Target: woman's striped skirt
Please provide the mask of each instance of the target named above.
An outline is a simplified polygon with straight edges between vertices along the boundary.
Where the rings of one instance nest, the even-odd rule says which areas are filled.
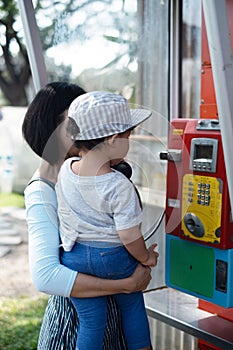
[[[38,345],[37,350],[75,350],[75,347],[78,330],[78,320],[75,308],[69,298],[57,296],[50,296],[48,302],[45,312],[39,336]],[[127,350],[127,347],[124,338],[119,311],[113,297],[107,297],[108,316],[104,340],[103,349],[106,350]]]

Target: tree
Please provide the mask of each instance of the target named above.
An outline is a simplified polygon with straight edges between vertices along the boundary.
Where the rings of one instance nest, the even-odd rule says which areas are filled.
[[[0,28],[1,32],[0,43],[0,88],[5,99],[11,106],[24,106],[28,104],[27,89],[31,79],[31,72],[26,47],[24,43],[22,28],[19,23],[19,12],[17,6],[16,0],[0,0]],[[52,21],[51,25],[42,30],[42,39],[45,38],[47,39],[42,41],[44,45],[44,51],[48,48],[51,43],[54,34],[50,32],[54,22]],[[64,66],[58,70],[61,79],[63,78],[68,80],[71,69]],[[43,11],[43,0],[41,1],[37,1],[35,11]],[[51,76],[54,77],[54,65],[51,64],[51,58],[48,63],[51,68]]]
[[[49,76],[49,79],[70,80],[71,67],[63,65],[56,67],[52,59],[46,57],[46,51],[50,48],[60,43],[74,39],[84,42],[93,36],[94,24],[102,28],[102,32],[110,27],[118,28],[119,37],[106,36],[107,40],[121,44],[131,44],[130,63],[136,50],[135,42],[128,40],[127,32],[122,27],[122,23],[129,24],[129,16],[123,22],[120,13],[113,10],[114,1],[110,0],[33,0],[37,22],[40,31],[41,39],[46,61]],[[8,103],[14,106],[23,106],[28,104],[27,93],[28,86],[31,80],[31,74],[27,52],[24,41],[24,35],[19,19],[19,14],[17,6],[17,0],[0,0],[0,28],[1,32],[0,45],[0,88],[4,96]],[[80,12],[85,19],[78,22],[71,28],[68,19],[75,14]],[[117,59],[112,61],[110,65],[116,64],[125,53],[121,54]],[[114,0],[121,4],[123,14],[125,0]],[[106,21],[100,19],[104,12]]]
[[[10,104],[14,106],[21,106],[26,105],[27,101],[26,90],[25,88],[27,85],[31,76],[28,58],[25,46],[23,45],[22,40],[16,26],[16,19],[18,15],[18,11],[14,0],[0,0],[0,28],[1,32],[0,47],[1,52],[0,61],[0,87],[3,94]]]

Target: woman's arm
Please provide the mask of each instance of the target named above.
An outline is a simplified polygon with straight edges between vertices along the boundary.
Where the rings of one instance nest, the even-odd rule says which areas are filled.
[[[141,264],[138,264],[137,268],[131,276],[127,278],[118,280],[113,280],[103,279],[93,276],[86,275],[81,273],[78,273],[73,287],[71,292],[71,296],[76,297],[92,297],[108,295],[112,295],[118,293],[130,293],[138,291],[145,290],[149,283],[151,279],[151,272],[150,268],[142,266]]]
[[[34,181],[25,190],[26,219],[28,226],[28,237],[29,263],[32,280],[36,288],[40,291],[48,294],[52,294],[64,296],[69,296],[78,272],[76,272],[71,270],[60,264],[59,253],[59,246],[58,221],[56,213],[57,206],[55,190],[45,183],[41,181]]]
[[[55,191],[46,184],[40,181],[35,181],[28,186],[25,191],[26,218],[28,226],[29,240],[29,262],[32,279],[34,284],[39,291],[55,295],[79,297],[93,297],[118,293],[127,293],[145,289],[149,283],[151,278],[149,269],[139,266],[133,275],[126,279],[116,281],[103,279],[78,273],[60,264],[59,255],[59,239],[57,215],[57,204]]]

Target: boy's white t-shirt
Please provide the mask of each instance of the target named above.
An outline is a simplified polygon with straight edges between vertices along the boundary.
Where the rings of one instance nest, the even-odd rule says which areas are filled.
[[[142,213],[134,186],[123,174],[115,170],[110,173],[98,176],[81,176],[74,174],[71,168],[71,162],[79,158],[70,158],[64,162],[59,173],[58,181],[56,185],[56,189],[58,204],[58,212],[62,245],[65,251],[70,251],[76,241],[97,241],[115,243],[121,243],[119,236],[117,231],[131,228],[142,222]]]

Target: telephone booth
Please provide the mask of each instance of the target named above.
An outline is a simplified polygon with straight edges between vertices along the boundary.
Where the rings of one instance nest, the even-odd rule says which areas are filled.
[[[86,53],[85,64],[91,59],[96,65],[99,55],[106,58],[113,47],[108,45],[123,45],[123,49],[116,52],[104,65],[91,70],[84,78],[79,71],[79,82],[86,90],[105,89],[119,92],[126,96],[134,106],[145,106],[153,111],[152,118],[132,135],[132,150],[128,157],[133,169],[133,180],[138,188],[145,209],[142,227],[147,244],[158,242],[160,255],[158,266],[152,273],[153,279],[144,296],[152,333],[153,345],[156,349],[175,348],[182,350],[207,349],[230,348],[233,344],[231,309],[233,305],[233,222],[232,216],[233,198],[233,172],[232,151],[233,127],[233,101],[232,97],[233,85],[232,42],[233,34],[233,0],[191,0],[157,1],[151,0],[117,1],[97,1],[98,19],[98,31],[106,24],[101,34],[107,42],[107,50],[99,48],[99,44]],[[32,1],[18,0],[33,79],[35,92],[48,82],[47,67]],[[80,59],[83,48],[81,44],[68,49],[70,39],[76,39],[79,32],[85,36],[80,29],[87,19],[87,11],[82,12],[76,21],[69,15],[58,11],[56,27],[59,33],[50,52],[57,59],[56,51],[76,60],[76,67],[81,64]],[[92,31],[94,20],[93,15],[86,36],[90,38],[96,34]],[[121,15],[111,23],[118,24],[117,29],[109,22],[109,14]],[[119,71],[125,71],[124,62],[128,62],[129,72],[119,79]],[[112,63],[116,69],[115,75],[109,69]],[[218,328],[220,323],[224,329],[223,335]],[[124,45],[129,46],[125,57]],[[174,337],[174,329],[180,333]],[[79,25],[73,29],[74,24]]]

